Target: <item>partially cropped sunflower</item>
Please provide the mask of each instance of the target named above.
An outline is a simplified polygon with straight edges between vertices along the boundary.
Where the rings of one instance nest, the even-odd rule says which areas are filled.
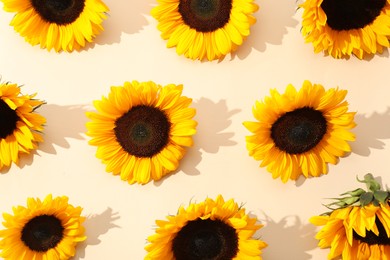
[[[281,94],[275,89],[270,91],[271,96],[266,98],[261,102],[257,100],[252,112],[257,122],[244,122],[245,127],[254,134],[246,137],[247,147],[250,156],[257,160],[262,160],[260,167],[266,166],[268,171],[272,173],[273,178],[280,178],[284,182],[297,179],[302,174],[306,177],[312,176],[316,177],[327,173],[327,163],[336,164],[339,157],[352,150],[347,141],[355,141],[355,136],[349,130],[355,126],[354,119],[355,112],[348,112],[348,103],[344,99],[348,91],[336,89],[325,90],[323,86],[305,81],[301,89],[297,91],[291,84],[287,86],[285,93]]]
[[[223,260],[238,259],[242,260],[253,259],[261,260],[261,250],[267,246],[265,242],[252,238],[256,231],[262,227],[263,225],[257,223],[257,219],[249,216],[245,213],[245,209],[241,207],[232,199],[225,201],[220,194],[215,200],[209,198],[200,203],[192,203],[186,208],[180,206],[177,215],[168,215],[166,220],[157,220],[156,223],[158,227],[155,234],[148,238],[149,244],[144,248],[149,252],[144,259],[151,260],[155,259],[174,260],[194,260],[219,259]]]
[[[386,260],[390,259],[390,208],[389,204],[390,196],[390,192],[382,190],[380,185],[371,174],[367,174],[361,182],[367,183],[368,192],[360,188],[344,193],[344,197],[338,199],[334,202],[328,205],[331,211],[320,216],[311,217],[310,222],[317,226],[323,226],[316,236],[319,241],[319,248],[331,248],[327,259],[337,259],[341,256],[343,260]]]
[[[130,184],[135,183],[145,184],[151,180],[159,180],[168,173],[177,169],[180,160],[185,153],[185,148],[193,145],[192,137],[196,132],[197,122],[192,119],[196,113],[195,109],[189,107],[193,100],[182,95],[183,86],[171,84],[163,87],[152,82],[134,82],[125,82],[124,86],[112,86],[109,95],[93,103],[98,112],[88,112],[87,116],[93,121],[87,123],[88,135],[93,138],[88,143],[98,147],[96,156],[106,164],[106,171],[120,176],[122,180],[127,180]]]
[[[22,95],[20,88],[17,84],[4,83],[0,83],[0,169],[10,166],[13,163],[18,164],[20,154],[29,154],[31,150],[33,150],[37,148],[38,143],[43,141],[41,134],[44,125],[46,121],[44,117],[36,113],[35,110],[45,102],[33,98],[37,95]]]
[[[75,255],[75,248],[77,243],[85,240],[84,232],[85,230],[82,224],[86,217],[80,216],[83,208],[70,205],[66,196],[53,198],[49,194],[42,202],[40,199],[28,198],[27,203],[27,207],[19,206],[13,208],[13,215],[7,213],[3,213],[4,220],[3,225],[6,229],[0,230],[0,256],[7,260],[29,260],[34,259],[61,260],[65,260]]]
[[[99,34],[103,30],[102,23],[103,19],[106,19],[106,14],[108,7],[100,0],[1,0],[4,4],[4,10],[16,13],[11,23],[15,30],[28,42],[32,45],[39,44],[41,48],[45,48],[49,50],[53,49],[57,52],[62,50],[70,52],[74,50],[79,50],[86,45],[87,42],[92,42],[95,36]]]
[[[390,1],[384,0],[358,0],[354,1],[346,0],[306,0],[301,6],[304,10],[303,14],[302,29],[302,33],[305,38],[306,42],[312,42],[315,53],[325,51],[335,58],[342,58],[347,57],[354,53],[360,60],[367,54],[382,53],[384,47],[389,47],[390,27]]]
[[[161,37],[167,41],[167,47],[175,47],[178,54],[194,60],[196,59],[203,60],[203,59],[214,60],[223,57],[227,54],[236,50],[250,33],[250,27],[257,21],[252,14],[258,10],[258,5],[255,4],[253,0],[157,0],[159,4],[151,11],[152,15],[158,22],[158,28],[161,32]]]

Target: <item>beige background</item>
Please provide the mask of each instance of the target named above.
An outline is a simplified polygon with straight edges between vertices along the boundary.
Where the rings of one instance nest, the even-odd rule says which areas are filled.
[[[11,212],[12,206],[25,205],[27,197],[43,197],[49,193],[69,196],[71,204],[84,206],[88,239],[78,247],[77,259],[99,260],[110,259],[143,259],[146,237],[154,233],[154,220],[163,218],[168,214],[175,214],[178,207],[193,201],[202,201],[208,196],[214,198],[220,193],[227,199],[232,197],[239,203],[243,202],[250,213],[257,216],[265,225],[257,234],[270,245],[263,252],[264,259],[277,260],[290,260],[325,259],[328,251],[317,249],[314,237],[317,229],[308,222],[309,217],[327,211],[321,204],[330,202],[326,199],[360,186],[354,179],[370,171],[390,186],[388,166],[390,151],[390,108],[388,79],[390,63],[388,51],[364,61],[353,57],[347,60],[336,60],[322,54],[314,54],[312,44],[305,44],[300,34],[301,9],[296,12],[296,1],[283,0],[273,1],[259,0],[260,9],[256,14],[258,21],[252,28],[252,33],[238,52],[222,61],[206,62],[193,61],[177,55],[174,49],[167,49],[156,28],[156,22],[149,14],[155,0],[106,0],[106,4],[111,7],[110,17],[104,22],[105,30],[87,49],[80,52],[58,54],[30,46],[8,25],[13,15],[0,10],[0,74],[3,80],[21,84],[25,93],[38,93],[37,97],[48,102],[38,111],[47,118],[45,141],[33,156],[23,158],[20,167],[14,167],[0,175],[0,212]],[[199,124],[194,147],[189,149],[177,172],[158,182],[132,186],[105,172],[105,167],[95,156],[96,148],[87,144],[85,111],[92,110],[92,101],[108,94],[110,85],[121,85],[125,80],[152,81],[162,84],[184,84],[184,95],[193,98]],[[242,126],[242,121],[253,120],[251,109],[256,99],[263,99],[273,87],[283,92],[289,82],[299,88],[305,79],[322,84],[327,88],[338,86],[349,91],[350,110],[357,111],[355,132],[358,140],[352,144],[353,152],[340,160],[337,166],[329,165],[329,175],[306,180],[302,179],[284,184],[279,180],[273,180],[270,174],[248,155],[245,146],[245,136],[250,133]]]

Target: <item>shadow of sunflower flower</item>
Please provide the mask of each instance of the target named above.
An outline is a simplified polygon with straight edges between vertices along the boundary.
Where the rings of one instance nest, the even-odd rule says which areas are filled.
[[[369,156],[371,152],[371,149],[384,149],[385,144],[382,140],[390,139],[390,107],[383,113],[379,113],[375,112],[368,117],[362,114],[355,115],[355,121],[357,125],[354,131],[356,135],[356,141],[351,144],[353,154],[354,153],[363,156]]]
[[[120,218],[118,214],[114,212],[109,206],[105,211],[100,214],[95,214],[87,217],[84,223],[84,225],[86,232],[87,239],[77,247],[76,254],[72,259],[76,260],[85,258],[85,250],[87,246],[91,246],[100,244],[101,240],[98,238],[102,235],[106,233],[113,228],[118,228],[120,227],[113,223]]]

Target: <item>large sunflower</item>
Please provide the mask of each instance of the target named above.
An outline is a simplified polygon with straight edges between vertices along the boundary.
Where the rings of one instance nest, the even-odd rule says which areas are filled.
[[[390,27],[390,1],[384,0],[358,0],[354,1],[346,0],[306,0],[301,6],[304,10],[303,14],[302,29],[302,33],[305,38],[306,42],[312,42],[315,53],[325,51],[335,58],[340,58],[350,56],[353,52],[360,60],[367,54],[382,53],[384,47],[389,47]]]
[[[252,14],[258,10],[258,7],[253,0],[157,0],[159,4],[151,12],[154,18],[159,22],[158,29],[162,32],[161,37],[167,41],[167,47],[176,47],[177,54],[186,56],[188,58],[201,60],[206,59],[211,60],[218,59],[235,50],[242,44],[245,39],[250,33],[250,27],[256,20]]]
[[[196,113],[195,109],[189,107],[192,102],[190,98],[181,95],[183,89],[182,85],[169,84],[163,87],[152,82],[141,82],[134,81],[131,83],[125,82],[124,86],[113,86],[108,96],[94,102],[97,112],[88,112],[87,116],[93,121],[87,123],[88,135],[92,138],[89,143],[98,147],[96,155],[107,165],[106,170],[116,175],[120,174],[121,180],[126,180],[131,184],[136,182],[144,184],[152,180],[158,180],[168,173],[177,169],[179,162],[185,152],[184,147],[192,146],[193,142],[192,137],[195,133],[197,122],[192,119]]]
[[[167,220],[157,220],[156,223],[158,227],[155,234],[148,238],[149,244],[144,248],[149,252],[144,259],[185,260],[224,259],[222,260],[237,259],[245,260],[248,259],[256,259],[261,260],[261,250],[268,245],[263,241],[251,238],[263,225],[258,224],[256,219],[245,214],[245,209],[239,206],[231,199],[226,202],[220,194],[215,201],[209,198],[203,202],[195,204],[191,203],[187,208],[180,207],[176,216],[167,216]]]
[[[11,24],[18,33],[28,42],[32,45],[40,44],[40,48],[54,49],[58,52],[62,50],[70,52],[74,50],[78,50],[85,46],[87,42],[92,42],[94,37],[103,30],[101,23],[105,19],[108,8],[101,0],[1,0],[4,4],[4,10],[11,12],[16,12]]]
[[[270,91],[271,96],[265,98],[263,102],[257,101],[253,109],[254,117],[259,121],[255,122],[244,122],[245,127],[254,134],[246,137],[247,147],[250,156],[262,161],[260,166],[267,166],[267,170],[272,173],[273,178],[279,178],[286,183],[289,179],[296,180],[302,173],[305,177],[312,176],[319,176],[327,173],[327,163],[336,164],[339,156],[351,151],[348,141],[352,141],[356,138],[349,130],[355,126],[353,112],[348,112],[348,103],[343,101],[348,91],[333,88],[326,91],[321,84],[312,84],[306,80],[298,92],[291,84],[287,86],[285,93],[281,94],[275,89]]]
[[[36,259],[65,260],[75,255],[75,248],[77,243],[85,240],[84,232],[85,230],[82,224],[85,218],[81,216],[82,207],[74,207],[68,203],[68,198],[65,196],[53,198],[49,194],[42,202],[40,199],[28,198],[27,203],[27,207],[19,206],[13,208],[14,215],[3,213],[4,220],[3,224],[5,229],[0,231],[0,256],[8,260],[27,260]]]
[[[10,166],[12,162],[18,164],[20,154],[29,154],[30,151],[37,148],[37,143],[43,141],[41,134],[41,132],[46,121],[44,117],[36,113],[35,110],[45,102],[34,99],[36,94],[30,95],[21,95],[20,88],[17,84],[0,83],[0,169],[4,167]]]
[[[337,199],[337,201],[328,206],[332,211],[319,216],[311,217],[310,222],[317,226],[323,226],[316,236],[319,241],[319,248],[331,248],[327,259],[335,259],[341,256],[345,260],[386,260],[390,259],[390,208],[389,204],[390,192],[381,190],[380,184],[376,182],[371,174],[367,174],[362,182],[366,183],[369,191],[367,192],[361,188],[342,194],[347,196]]]

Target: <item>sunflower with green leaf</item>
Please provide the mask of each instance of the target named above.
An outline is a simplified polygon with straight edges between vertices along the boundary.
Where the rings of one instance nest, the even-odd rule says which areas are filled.
[[[253,134],[246,137],[247,149],[250,155],[256,160],[262,160],[260,167],[266,167],[274,179],[279,178],[284,182],[297,179],[301,176],[307,177],[312,176],[317,177],[328,172],[327,163],[337,164],[339,156],[340,157],[351,151],[348,141],[355,141],[355,135],[349,131],[355,126],[354,118],[355,112],[348,112],[348,102],[344,100],[348,91],[335,88],[327,90],[320,84],[313,84],[309,81],[305,81],[298,91],[292,84],[288,85],[284,93],[280,93],[275,89],[270,90],[271,96],[266,97],[263,101],[256,101],[252,111],[256,121],[245,121],[244,126]]]
[[[251,237],[264,225],[259,224],[256,218],[246,214],[244,208],[240,206],[232,199],[225,201],[220,194],[215,200],[208,198],[204,201],[199,203],[192,203],[186,208],[180,207],[176,215],[169,215],[166,220],[156,220],[157,228],[156,233],[148,238],[149,243],[145,248],[148,253],[144,260],[204,260],[208,259],[239,260],[245,260],[250,259],[257,260],[261,260],[261,250],[267,246],[265,242]]]
[[[7,83],[0,83],[0,169],[8,167],[13,163],[18,164],[20,156],[23,154],[30,154],[31,151],[36,149],[39,142],[43,142],[42,132],[46,119],[41,115],[34,111],[46,102],[35,99],[36,94],[28,95],[24,95],[21,93],[21,89],[17,84]]]
[[[367,187],[367,191],[360,188],[341,194],[342,198],[338,198],[333,202],[326,206],[332,211],[311,218],[310,222],[317,226],[322,226],[321,230],[317,233],[316,237],[319,241],[318,247],[323,248],[331,248],[327,259],[339,259],[340,256],[345,260],[385,260],[390,259],[390,191],[381,189],[381,185],[376,181],[372,174],[367,174],[360,182],[365,183]]]
[[[49,50],[53,49],[57,52],[63,50],[69,52],[83,48],[88,42],[92,42],[97,34],[103,31],[102,23],[109,9],[101,0],[1,0],[4,4],[4,10],[10,12],[16,13],[10,24],[24,39],[32,45],[40,45],[40,47]]]
[[[81,216],[82,208],[74,206],[68,203],[68,198],[65,196],[53,198],[51,194],[43,200],[32,198],[27,198],[27,207],[21,206],[13,207],[13,214],[3,213],[4,220],[3,225],[5,229],[0,230],[0,256],[7,260],[67,260],[74,256],[76,252],[76,245],[86,239],[83,223],[86,217]]]
[[[164,176],[178,168],[179,162],[185,154],[186,148],[193,145],[192,137],[196,132],[197,121],[193,120],[196,110],[190,107],[193,100],[182,95],[183,85],[169,84],[163,87],[151,81],[147,82],[134,82],[125,82],[123,86],[113,86],[108,96],[94,102],[97,112],[88,112],[87,116],[91,121],[87,123],[87,135],[91,137],[90,144],[98,147],[96,155],[106,166],[106,171],[120,176],[121,179],[127,181],[131,184],[136,183],[145,184],[152,180],[159,180]]]
[[[250,34],[250,28],[256,21],[253,13],[257,11],[259,7],[253,0],[158,0],[158,5],[152,9],[151,14],[158,22],[158,28],[161,32],[161,37],[167,41],[167,47],[176,47],[177,53],[191,59],[208,60],[213,60],[221,58],[238,48]]]
[[[305,0],[304,4],[299,5],[303,8],[302,23],[302,33],[306,41],[313,43],[315,53],[324,51],[335,58],[340,58],[349,57],[352,53],[360,59],[367,55],[378,53],[382,53],[384,49],[390,46],[389,42],[390,34],[390,1],[386,0],[357,0],[353,1],[345,0]]]

